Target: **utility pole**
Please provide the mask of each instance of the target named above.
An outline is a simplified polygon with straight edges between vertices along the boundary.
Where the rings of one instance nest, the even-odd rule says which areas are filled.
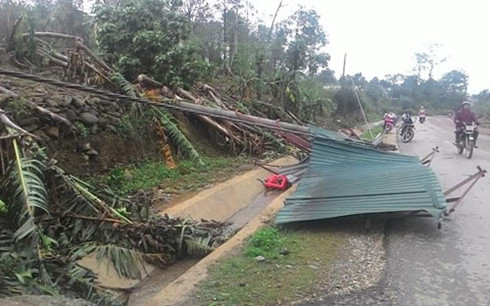
[[[346,77],[345,76],[346,62],[347,53],[345,53],[344,56],[343,69],[342,78]]]

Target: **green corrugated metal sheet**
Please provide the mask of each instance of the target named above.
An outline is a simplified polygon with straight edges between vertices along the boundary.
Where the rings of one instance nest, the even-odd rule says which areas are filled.
[[[421,165],[416,157],[381,151],[364,143],[352,141],[335,135],[331,132],[312,127],[310,129],[316,134],[307,170],[303,175],[295,193],[285,201],[285,205],[280,211],[276,219],[276,223],[283,223],[323,219],[361,214],[409,211],[425,211],[436,217],[440,217],[446,206],[446,201],[436,176],[431,169]]]

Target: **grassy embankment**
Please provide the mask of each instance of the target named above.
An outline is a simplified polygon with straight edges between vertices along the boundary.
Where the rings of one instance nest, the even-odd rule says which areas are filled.
[[[367,141],[373,141],[376,137],[378,135],[383,133],[383,127],[382,125],[378,125],[376,126],[375,126],[369,130],[366,130],[361,136],[361,138]],[[371,130],[372,134],[370,132]]]
[[[293,302],[313,293],[319,281],[326,276],[340,246],[343,240],[342,235],[323,228],[301,228],[297,229],[266,226],[254,234],[242,251],[238,255],[227,258],[211,267],[208,278],[199,284],[195,298],[198,305],[264,305]],[[265,261],[257,261],[256,256],[263,256]]]
[[[114,168],[109,174],[93,179],[97,183],[101,183],[107,185],[121,195],[129,195],[139,190],[146,190],[157,187],[162,189],[166,192],[178,194],[183,192],[196,191],[214,183],[220,182],[241,172],[252,168],[253,164],[251,160],[243,157],[203,157],[205,165],[200,165],[196,162],[190,161],[182,161],[173,169],[169,169],[165,163],[161,161],[149,161],[141,163],[137,165],[130,165]]]

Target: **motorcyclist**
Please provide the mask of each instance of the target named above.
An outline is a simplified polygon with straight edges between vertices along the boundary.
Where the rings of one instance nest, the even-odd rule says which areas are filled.
[[[383,125],[383,129],[387,132],[393,128],[394,123],[394,119],[392,115],[392,113],[385,113],[384,118]]]
[[[413,120],[411,116],[411,114],[408,110],[406,113],[405,111],[403,115],[402,116],[402,120],[403,124],[413,124]]]
[[[424,123],[426,115],[426,112],[424,106],[420,106],[419,112],[418,116],[419,114],[419,121],[422,123]]]
[[[456,144],[458,144],[458,141],[461,135],[464,131],[466,125],[471,125],[474,123],[478,126],[480,123],[476,117],[475,113],[470,110],[471,106],[469,101],[463,101],[462,103],[461,110],[457,112],[454,118],[454,122],[456,126],[455,136],[456,138]],[[477,148],[476,143],[479,133],[475,128],[474,133],[474,148]]]

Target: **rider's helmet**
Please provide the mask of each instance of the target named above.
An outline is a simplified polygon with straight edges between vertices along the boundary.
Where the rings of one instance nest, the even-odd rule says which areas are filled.
[[[420,106],[421,109],[424,109],[424,106]]]
[[[465,107],[466,105],[470,106],[470,102],[466,100],[462,102],[462,107]]]

